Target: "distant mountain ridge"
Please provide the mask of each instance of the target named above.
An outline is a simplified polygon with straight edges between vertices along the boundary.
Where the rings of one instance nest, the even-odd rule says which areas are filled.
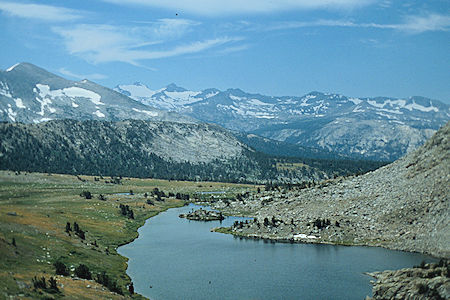
[[[147,105],[157,108],[177,112],[207,122],[219,124],[229,129],[256,134],[276,140],[309,147],[335,151],[344,156],[385,160],[393,160],[413,150],[422,144],[443,124],[450,119],[450,109],[448,105],[439,101],[417,96],[406,99],[400,99],[384,97],[366,98],[347,97],[342,95],[313,92],[300,97],[284,96],[278,97],[247,93],[239,89],[230,89],[223,91],[216,89],[208,89],[201,91],[190,91],[172,84],[163,89],[152,90],[140,82],[130,85],[118,85],[115,90]]]
[[[352,163],[337,163],[337,168],[328,168],[329,163],[311,160],[311,164],[315,164],[319,167],[305,165],[301,168],[285,170],[277,167],[278,160],[255,151],[239,141],[228,131],[217,125],[136,120],[128,120],[117,122],[90,120],[85,121],[67,120],[55,120],[34,124],[12,123],[0,122],[0,169],[23,171],[116,176],[193,180],[202,180],[244,182],[257,182],[280,181],[298,182],[325,179],[337,173],[347,174],[358,170],[365,171],[374,167],[361,165],[355,169]]]
[[[29,63],[21,63],[13,66],[4,71],[0,71],[0,121],[34,123],[57,119],[98,120],[116,121],[130,118],[160,121],[164,120],[186,122],[195,122],[192,118],[182,116],[176,113],[164,111],[145,105],[122,94],[87,80],[82,80],[78,82],[67,80]]]

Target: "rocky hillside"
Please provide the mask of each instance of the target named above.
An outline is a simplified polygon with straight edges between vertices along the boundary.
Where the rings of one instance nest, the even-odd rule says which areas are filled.
[[[238,224],[231,229],[232,234],[262,238],[308,242],[379,246],[395,249],[421,252],[443,257],[450,257],[450,203],[449,199],[450,173],[450,121],[419,149],[393,163],[361,176],[324,181],[315,187],[307,188],[273,189],[253,195],[247,195],[239,201],[229,202],[220,201],[214,204],[215,208],[222,209],[231,213],[251,212],[257,219],[249,224]]]
[[[29,63],[20,63],[4,71],[0,70],[0,121],[34,123],[56,119],[97,120],[117,121],[127,119],[139,119],[160,121],[164,120],[180,122],[193,122],[193,119],[147,106],[122,94],[84,79],[78,82],[67,80]]]
[[[399,99],[383,97],[371,98],[354,98],[336,94],[313,92],[300,97],[286,96],[276,97],[247,93],[238,89],[229,89],[225,91],[210,89],[199,91],[190,91],[172,84],[160,90],[152,90],[139,82],[131,85],[118,85],[116,90],[136,100],[153,107],[182,113],[203,121],[220,124],[226,128],[242,132],[253,133],[276,140],[335,152],[345,156],[383,160],[394,160],[422,145],[436,130],[450,119],[450,107],[442,102],[422,97],[413,97],[406,99]]]
[[[295,170],[278,168],[275,159],[258,153],[239,141],[228,131],[216,125],[129,120],[118,122],[57,120],[34,124],[12,123],[0,123],[0,169],[20,170],[59,173],[143,177],[153,177],[170,179],[207,180],[243,182],[261,182],[287,180],[295,182],[324,179],[333,173],[334,169],[323,171],[313,166],[305,166]],[[343,171],[349,170],[344,167]]]

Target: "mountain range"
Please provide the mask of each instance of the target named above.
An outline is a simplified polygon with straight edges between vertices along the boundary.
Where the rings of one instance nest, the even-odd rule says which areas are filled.
[[[206,122],[216,123],[232,130],[254,134],[275,140],[312,148],[327,150],[349,157],[382,160],[394,160],[420,146],[441,126],[450,119],[450,109],[448,105],[439,101],[417,96],[406,99],[400,99],[384,97],[366,98],[358,98],[318,92],[312,92],[301,97],[287,96],[278,97],[247,93],[239,89],[230,89],[223,91],[216,89],[206,89],[202,91],[191,91],[173,84],[158,90],[153,90],[140,82],[129,85],[117,85],[115,90],[146,105],[179,113]]]
[[[301,97],[287,96],[279,97],[248,93],[238,89],[190,91],[173,84],[159,90],[152,90],[143,84],[119,85],[113,90],[87,80],[75,81],[68,80],[28,63],[20,63],[0,72],[0,121],[11,122],[36,123],[60,119],[112,121],[116,122],[129,119],[186,123],[214,123],[232,131],[239,141],[250,145],[253,149],[274,155],[334,159],[344,158],[389,161],[404,155],[421,145],[442,125],[450,119],[450,109],[447,104],[422,97],[413,97],[406,99],[382,98],[354,98],[341,95],[312,92]]]
[[[192,118],[150,107],[112,90],[87,80],[71,81],[56,75],[29,63],[20,63],[4,71],[0,71],[0,121],[14,122],[35,123],[56,119],[99,120],[117,121],[129,118],[159,121],[193,122]]]

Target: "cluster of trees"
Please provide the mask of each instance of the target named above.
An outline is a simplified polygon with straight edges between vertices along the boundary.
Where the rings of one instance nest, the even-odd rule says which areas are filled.
[[[76,235],[80,237],[83,241],[85,238],[85,231],[82,230],[77,223],[78,222],[74,222],[73,227],[73,231],[71,225],[71,224],[72,223],[68,222],[66,224],[65,232],[69,234],[70,236],[70,232],[74,231]]]
[[[105,183],[118,184],[118,185],[122,184],[122,176],[118,177],[111,176],[111,180],[105,180]]]
[[[313,222],[313,226],[320,230],[326,227],[331,225],[331,221],[328,219],[322,219],[318,218]]]
[[[239,229],[241,229],[245,226],[243,225],[248,225],[248,220],[244,221],[246,222],[240,221],[236,221],[233,223],[233,227]]]
[[[162,190],[158,189],[160,188],[155,187],[151,192],[151,195],[155,197],[157,201],[164,201],[163,197],[164,198],[168,197],[171,198],[175,197],[177,199],[182,200],[189,201],[190,197],[190,195],[188,194],[179,193],[179,192],[175,194],[172,192],[166,193]],[[147,193],[146,194],[145,192],[144,197],[147,197]]]
[[[269,226],[276,227],[280,224],[278,223],[285,223],[281,220],[276,219],[273,215],[272,218],[269,220],[266,216],[264,219],[264,223],[263,223],[265,227]]]
[[[132,209],[130,209],[129,205],[125,205],[121,204],[119,206],[121,214],[121,215],[126,216],[130,219],[134,219],[134,213]]]
[[[51,277],[50,278],[48,281],[48,286],[45,277],[37,278],[36,276],[32,279],[32,283],[35,290],[36,290],[40,289],[50,293],[55,293],[59,292],[59,288],[57,287],[57,283],[55,278]]]
[[[123,291],[118,286],[116,281],[111,279],[106,273],[107,272],[103,271],[100,274],[99,272],[95,278],[95,281],[100,284],[106,287],[111,291],[121,295],[123,295]]]
[[[244,201],[244,198],[248,198],[250,196],[250,192],[248,192],[241,194],[242,193],[238,193],[236,196],[236,200],[242,202]]]
[[[80,278],[90,280],[94,279],[98,283],[106,287],[111,291],[121,295],[123,295],[123,292],[117,284],[117,282],[108,276],[105,271],[96,274],[94,277],[88,266],[84,264],[79,264],[74,271],[74,275]],[[58,275],[69,276],[70,274],[68,267],[64,263],[60,261],[56,261],[54,264],[56,274]],[[43,278],[44,281],[40,280],[36,282],[41,286],[45,284],[45,278]],[[134,294],[134,286],[133,289]]]
[[[265,191],[275,191],[290,190],[288,191],[295,190],[299,190],[316,186],[318,183],[314,180],[310,180],[312,181],[303,181],[299,183],[281,183],[273,182],[271,181],[265,184]]]
[[[190,195],[189,194],[177,193],[176,192],[175,198],[181,200],[189,201],[190,197]]]
[[[164,191],[160,190],[156,187],[152,190],[151,195],[154,196],[155,196],[157,201],[165,201],[161,198],[165,197],[163,198],[167,197]]]

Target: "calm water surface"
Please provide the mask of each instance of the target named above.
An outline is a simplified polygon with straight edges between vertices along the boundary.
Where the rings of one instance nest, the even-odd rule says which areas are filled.
[[[419,264],[424,259],[428,261],[432,259],[423,255],[368,247],[351,247],[324,245],[294,244],[273,243],[256,240],[239,239],[229,235],[210,232],[210,228],[220,226],[220,221],[206,222],[197,222],[178,218],[178,214],[187,212],[197,206],[191,205],[187,207],[171,209],[148,220],[144,226],[139,229],[139,238],[127,245],[120,247],[118,253],[130,259],[127,272],[134,282],[136,292],[152,299],[313,299],[364,299],[366,295],[371,295],[370,277],[362,273],[368,272],[409,267]],[[235,221],[243,218],[230,217],[221,222],[223,226],[229,226]]]

